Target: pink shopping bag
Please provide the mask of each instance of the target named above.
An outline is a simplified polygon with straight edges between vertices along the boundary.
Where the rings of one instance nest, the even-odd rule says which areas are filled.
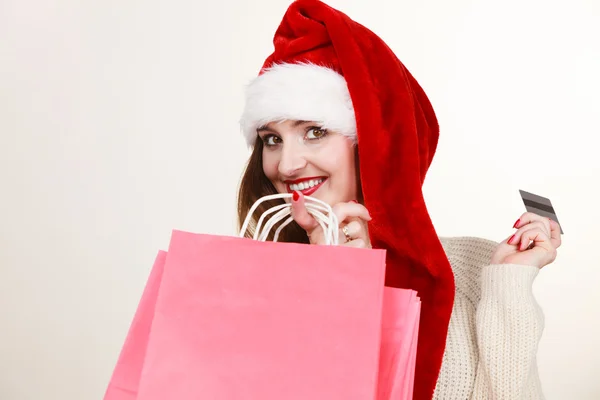
[[[264,398],[376,398],[380,400],[412,397],[419,304],[414,292],[401,289],[383,288],[384,252],[337,247],[255,242],[247,239],[192,234],[175,231],[168,254],[160,251],[155,263],[105,396],[105,400],[197,399]]]
[[[414,377],[416,362],[417,341],[420,311],[420,302],[415,291],[395,288],[385,287],[384,295],[380,351],[379,370],[378,399],[383,400],[391,399],[398,400],[408,400],[413,398]]]
[[[197,234],[174,231],[166,259],[136,400],[181,399],[334,399],[376,399],[382,308],[385,268],[385,252],[381,250],[352,249],[334,246],[311,246],[289,243],[259,242],[247,239]]]
[[[144,362],[155,310],[156,301],[162,278],[167,253],[159,250],[149,277],[120,354],[104,397],[105,400],[137,400],[139,382]]]

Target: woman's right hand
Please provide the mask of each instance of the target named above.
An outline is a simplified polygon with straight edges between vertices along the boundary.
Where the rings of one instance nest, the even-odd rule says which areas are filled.
[[[371,219],[367,208],[355,201],[350,202],[338,203],[332,207],[334,213],[337,217],[339,221],[340,227],[338,231],[340,245],[345,246],[361,248],[371,248],[371,245],[368,230],[368,223]],[[325,244],[325,235],[321,226],[318,222],[307,210],[303,194],[299,192],[294,192],[292,199],[291,214],[296,223],[307,232],[311,244]]]

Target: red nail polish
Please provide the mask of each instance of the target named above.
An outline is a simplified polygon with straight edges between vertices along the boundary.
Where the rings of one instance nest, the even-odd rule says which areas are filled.
[[[292,195],[293,201],[297,201],[299,198],[299,193],[297,191],[293,191],[293,197]]]
[[[513,227],[513,228],[517,228],[521,220],[519,218],[515,223]]]
[[[511,244],[511,241],[514,239],[515,235],[512,235],[508,241],[507,240],[507,244]]]
[[[350,202],[357,203],[359,202],[357,200],[353,200]]]

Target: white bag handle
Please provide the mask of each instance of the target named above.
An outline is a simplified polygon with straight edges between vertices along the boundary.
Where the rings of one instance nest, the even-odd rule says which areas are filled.
[[[325,234],[325,245],[339,245],[339,222],[330,205],[320,200],[309,196],[304,196],[305,204],[309,213],[315,218],[322,228]],[[263,213],[259,219],[253,237],[254,240],[265,241],[274,225],[287,217],[287,219],[276,229],[273,241],[276,242],[283,228],[293,221],[291,214],[291,203],[286,203],[272,207]],[[262,202],[274,199],[279,199],[291,198],[292,194],[275,194],[262,197],[256,201],[250,209],[240,230],[239,236],[244,237],[253,214]],[[275,213],[264,226],[263,225],[265,218],[274,213]]]

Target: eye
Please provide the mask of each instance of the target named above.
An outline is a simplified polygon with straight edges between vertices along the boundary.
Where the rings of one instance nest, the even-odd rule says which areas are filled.
[[[311,127],[307,129],[306,135],[307,139],[311,140],[320,139],[326,136],[328,132],[324,129],[317,127]]]
[[[282,141],[280,137],[276,135],[272,134],[269,134],[262,137],[262,140],[265,146],[270,147],[270,146],[274,146],[281,143]]]

